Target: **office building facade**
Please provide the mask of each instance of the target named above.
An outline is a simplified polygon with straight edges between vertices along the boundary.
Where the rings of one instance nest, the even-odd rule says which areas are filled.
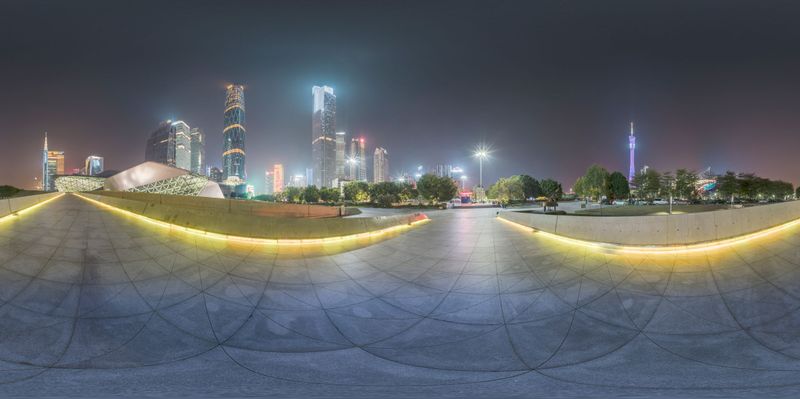
[[[365,140],[362,136],[361,138],[352,138],[350,145],[350,157],[348,161],[349,165],[349,180],[367,181],[367,161],[365,151]]]
[[[373,181],[377,183],[390,181],[388,152],[383,147],[379,147],[375,149],[373,160]]]
[[[84,174],[90,176],[94,176],[99,174],[103,172],[104,168],[104,158],[99,156],[91,155],[86,158],[85,163],[84,170]]]
[[[64,175],[64,152],[60,151],[50,150],[48,146],[47,133],[45,133],[44,143],[42,157],[43,155],[42,164],[42,189],[45,191],[54,191],[56,188],[55,183],[56,175]]]
[[[265,180],[263,193],[267,195],[273,195],[274,193],[274,172],[270,170],[266,170],[265,173]]]
[[[174,130],[175,144],[175,167],[186,170],[191,170],[191,141],[190,134],[191,134],[189,125],[182,121],[176,121],[171,124],[173,132]]]
[[[146,143],[145,160],[148,161],[160,163],[168,166],[175,167],[175,135],[171,125],[171,121],[165,121],[160,123],[159,127],[151,134]]]
[[[191,159],[190,172],[197,174],[202,174],[205,170],[205,149],[204,134],[200,128],[192,128],[190,133],[191,151]]]
[[[275,164],[273,167],[273,193],[276,194],[282,192],[284,188],[284,168],[282,164]]]
[[[336,175],[336,179],[342,180],[347,178],[346,163],[346,133],[342,131],[343,132],[337,132],[335,136],[335,159]]]

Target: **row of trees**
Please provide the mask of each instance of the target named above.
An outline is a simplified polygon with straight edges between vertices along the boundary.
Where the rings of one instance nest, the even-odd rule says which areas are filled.
[[[516,175],[506,178],[501,178],[489,188],[487,193],[488,197],[496,200],[504,204],[521,201],[531,198],[546,197],[549,199],[557,200],[561,198],[563,194],[563,190],[561,184],[552,179],[545,179],[539,181],[528,175]]]
[[[610,200],[635,197],[646,200],[652,200],[656,198],[672,196],[687,200],[695,200],[699,198],[698,184],[700,177],[696,172],[686,169],[678,169],[675,173],[669,172],[661,173],[651,167],[636,174],[633,178],[631,183],[635,190],[631,189],[625,176],[619,172],[610,173],[604,168],[596,164],[589,167],[586,173],[576,181],[574,188],[576,194],[580,197],[598,201],[602,196]],[[720,197],[725,199],[736,198],[747,200],[770,199],[785,199],[794,193],[792,184],[787,182],[759,177],[751,173],[743,173],[737,174],[728,170],[724,175],[716,176],[716,190]]]
[[[448,201],[459,193],[455,182],[449,178],[426,174],[421,177],[417,183],[416,188],[408,183],[385,182],[369,183],[360,181],[347,183],[341,191],[337,188],[318,188],[314,185],[302,188],[298,187],[287,187],[284,191],[272,196],[264,195],[255,197],[256,200],[274,201],[296,203],[338,203],[343,201],[364,204],[370,203],[379,206],[388,207],[396,203],[407,202],[421,199],[430,203],[440,203]]]
[[[759,177],[751,173],[741,173],[737,175],[733,172],[729,171],[717,178],[717,190],[722,198],[736,198],[748,200],[771,199],[785,199],[795,193],[792,183],[776,180],[772,180],[765,178]]]
[[[630,195],[630,188],[627,180],[623,174],[619,172],[610,173],[604,168],[595,164],[588,168],[586,174],[577,180],[574,187],[575,192],[577,196],[594,200],[598,200],[603,196],[611,200],[622,198],[628,198]]]

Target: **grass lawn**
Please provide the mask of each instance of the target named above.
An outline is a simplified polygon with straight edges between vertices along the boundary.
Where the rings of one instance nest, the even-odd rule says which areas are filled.
[[[625,205],[623,206],[611,206],[604,208],[583,209],[574,211],[574,215],[593,216],[633,216],[656,215],[668,215],[669,205]],[[701,205],[673,205],[673,214],[704,212],[730,208],[727,204],[705,204]]]
[[[41,194],[44,192],[19,189],[12,186],[2,185],[0,188],[0,198],[7,198],[20,197],[30,195]]]

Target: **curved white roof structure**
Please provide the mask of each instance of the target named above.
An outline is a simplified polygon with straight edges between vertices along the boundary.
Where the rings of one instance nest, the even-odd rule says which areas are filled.
[[[218,184],[204,176],[192,174],[186,170],[172,167],[155,162],[148,161],[123,171],[106,179],[103,189],[113,191],[121,191],[144,192],[166,194],[199,196],[215,198],[225,198]]]

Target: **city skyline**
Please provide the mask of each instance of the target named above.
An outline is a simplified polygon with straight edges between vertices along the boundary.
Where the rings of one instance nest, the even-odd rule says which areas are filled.
[[[555,5],[530,7],[538,13],[520,13],[516,7],[451,7],[445,2],[430,5],[429,14],[440,18],[443,29],[430,26],[405,8],[364,6],[372,17],[366,26],[357,24],[356,4],[324,5],[307,15],[302,7],[288,3],[266,4],[248,16],[232,7],[201,5],[191,9],[198,20],[236,19],[249,33],[235,40],[224,28],[203,24],[196,37],[168,35],[160,43],[141,35],[135,19],[148,14],[144,5],[96,6],[97,14],[112,17],[67,27],[64,16],[80,22],[88,17],[66,7],[31,8],[9,7],[3,37],[13,37],[21,22],[37,18],[54,28],[49,32],[32,32],[9,46],[29,49],[0,67],[9,91],[22,94],[2,104],[2,133],[10,142],[0,150],[0,180],[7,185],[30,186],[40,167],[41,133],[49,131],[51,146],[66,152],[66,171],[81,167],[86,155],[101,154],[108,169],[122,170],[141,161],[140,147],[159,120],[182,119],[206,131],[208,165],[221,167],[221,96],[229,82],[246,83],[248,102],[254,109],[248,116],[248,172],[258,177],[275,162],[284,163],[288,175],[303,174],[312,161],[308,145],[308,87],[324,83],[338,94],[337,131],[346,131],[349,137],[366,137],[370,153],[377,145],[392,151],[392,173],[440,163],[462,165],[471,178],[478,170],[469,150],[479,141],[493,144],[496,156],[484,165],[484,181],[518,173],[558,179],[568,189],[589,163],[598,163],[623,173],[628,167],[627,124],[635,119],[637,130],[636,169],[645,163],[661,171],[679,168],[747,171],[800,184],[800,172],[787,167],[800,140],[793,104],[800,102],[794,70],[799,58],[790,50],[800,35],[792,22],[798,8],[786,4],[765,8],[732,4],[696,9],[684,4],[662,5],[589,6],[577,10]],[[264,23],[268,21],[310,21],[335,20],[345,27],[330,35],[330,43],[318,44],[319,29]],[[173,70],[146,59],[191,61],[191,72]],[[221,56],[198,44],[209,40],[230,46]],[[145,58],[118,50],[141,41],[146,47]],[[253,48],[254,44],[285,36],[285,46]],[[755,31],[738,30],[762,19],[773,21]],[[167,4],[164,15],[186,11],[185,6]],[[417,28],[413,33],[393,21],[396,15]],[[92,51],[66,45],[84,40]],[[606,16],[602,26],[588,16],[599,13]],[[475,22],[485,27],[480,35],[469,30]],[[455,36],[470,47],[449,46]],[[63,54],[58,62],[49,62],[49,54]],[[489,14],[505,22],[492,24]],[[91,34],[102,27],[104,38]],[[741,54],[759,62],[742,61]],[[567,25],[547,21],[575,21]]]

